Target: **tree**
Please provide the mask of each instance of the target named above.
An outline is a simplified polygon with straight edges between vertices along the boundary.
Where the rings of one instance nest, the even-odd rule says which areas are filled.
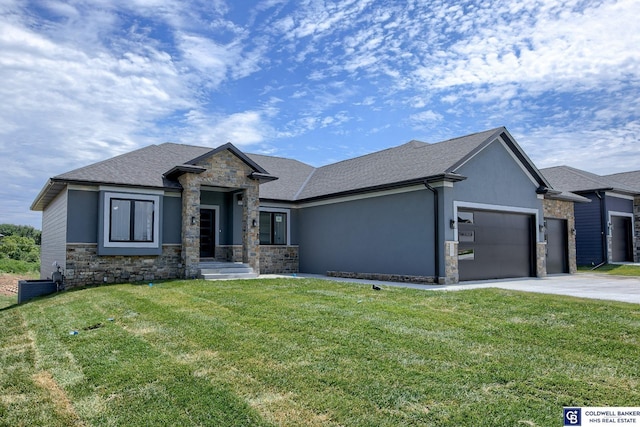
[[[16,235],[4,236],[0,241],[0,258],[6,258],[28,262],[39,262],[39,248],[31,237],[24,237]]]
[[[36,245],[41,245],[41,231],[36,229],[31,226],[22,225],[6,224],[0,224],[0,233],[6,237],[11,236],[17,236],[30,238],[34,241]]]

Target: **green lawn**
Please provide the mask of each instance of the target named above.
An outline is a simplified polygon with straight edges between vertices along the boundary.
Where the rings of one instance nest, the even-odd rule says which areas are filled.
[[[612,275],[631,276],[640,276],[640,265],[634,265],[606,264],[594,270],[590,267],[587,266],[583,267],[579,267],[579,271],[584,272],[600,273],[604,273]]]
[[[7,297],[0,300],[0,365],[0,425],[21,426],[115,426],[186,425],[227,426],[289,425],[296,426],[547,426],[562,425],[562,406],[634,406],[640,402],[640,305],[579,299],[492,289],[446,292],[390,288],[377,292],[361,285],[292,278],[225,282],[177,281],[143,285],[116,285],[69,292],[13,307]]]

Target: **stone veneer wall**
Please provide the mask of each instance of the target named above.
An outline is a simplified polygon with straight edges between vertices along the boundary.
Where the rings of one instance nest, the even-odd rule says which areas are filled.
[[[260,247],[260,273],[265,274],[290,274],[299,272],[299,265],[298,246],[264,245]]]
[[[536,277],[542,278],[547,276],[546,261],[546,242],[536,242]]]
[[[259,258],[259,237],[258,228],[251,225],[259,220],[259,182],[248,177],[254,171],[229,150],[223,150],[198,163],[199,166],[204,166],[207,170],[199,174],[195,173],[184,173],[178,179],[183,188],[182,199],[182,228],[183,242],[182,261],[185,267],[185,277],[190,277],[197,274],[200,257],[200,199],[201,185],[230,188],[243,190],[242,237],[242,262],[249,264],[258,274],[260,271]]]
[[[215,259],[218,260],[230,262],[242,262],[242,245],[219,245],[215,247]]]
[[[327,271],[326,275],[329,277],[339,277],[353,279],[373,280],[393,282],[411,283],[420,284],[439,284],[436,278],[432,276],[426,276],[404,275],[396,274],[374,273],[341,272],[339,271]]]
[[[458,242],[454,241],[445,241],[444,257],[445,263],[445,273],[444,284],[454,284],[459,283],[459,276],[458,253]]]
[[[572,275],[577,272],[576,247],[576,239],[574,231],[575,227],[574,202],[549,199],[544,199],[543,205],[544,217],[549,218],[566,219],[567,223],[569,260],[569,271]]]
[[[117,283],[147,281],[179,278],[183,276],[183,270],[181,266],[181,245],[163,245],[162,255],[156,256],[97,256],[97,244],[67,244],[66,257],[65,283],[67,288],[108,283]]]

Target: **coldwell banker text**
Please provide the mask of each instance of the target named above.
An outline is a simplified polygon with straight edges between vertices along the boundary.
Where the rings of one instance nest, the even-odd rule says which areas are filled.
[[[564,418],[564,426],[574,426],[585,427],[599,425],[636,425],[640,426],[640,407],[565,407],[563,412]]]

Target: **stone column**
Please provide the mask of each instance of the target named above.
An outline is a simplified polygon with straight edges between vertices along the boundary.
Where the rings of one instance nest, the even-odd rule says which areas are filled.
[[[254,181],[255,184],[244,190],[243,199],[243,223],[242,228],[243,244],[242,255],[243,263],[249,264],[253,269],[255,273],[260,273],[260,266],[259,219],[259,185],[257,181]]]
[[[186,174],[179,177],[179,181],[183,188],[182,199],[182,261],[184,268],[185,278],[191,278],[196,276],[199,272],[200,250],[200,185],[196,178],[198,175]]]
[[[455,284],[459,282],[458,257],[458,242],[454,241],[445,241],[444,253],[445,265],[445,284]]]
[[[542,278],[547,276],[546,261],[546,242],[537,242],[536,247],[536,257],[537,261],[536,264],[536,277]]]

